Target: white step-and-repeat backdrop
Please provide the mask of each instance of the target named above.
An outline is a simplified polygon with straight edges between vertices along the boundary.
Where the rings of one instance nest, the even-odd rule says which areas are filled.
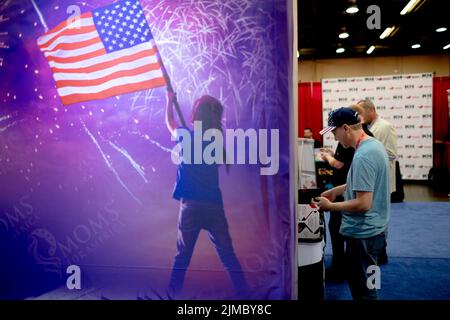
[[[398,139],[398,158],[403,179],[416,180],[427,180],[429,169],[433,166],[432,133],[432,73],[393,75],[346,78],[322,79],[323,125],[327,126],[328,112],[334,109],[349,106],[363,99],[368,98],[373,101],[379,115],[394,125]],[[337,144],[331,132],[324,136],[324,145],[334,150]]]

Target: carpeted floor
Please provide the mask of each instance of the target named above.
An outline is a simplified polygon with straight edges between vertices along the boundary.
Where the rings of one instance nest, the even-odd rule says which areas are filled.
[[[388,249],[389,263],[381,267],[381,289],[379,293],[380,299],[393,300],[450,300],[450,202],[408,202],[392,204],[391,219],[389,224]],[[346,283],[335,284],[327,282],[325,296],[326,300],[334,300],[351,299],[350,292]],[[331,245],[329,241],[325,251],[325,262],[328,267],[331,262]],[[328,233],[326,239],[330,239]]]

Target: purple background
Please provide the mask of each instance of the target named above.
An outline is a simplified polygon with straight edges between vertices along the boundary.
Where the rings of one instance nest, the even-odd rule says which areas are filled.
[[[160,88],[127,94],[108,99],[64,106],[60,102],[48,64],[35,41],[45,30],[30,0],[2,1],[0,5],[0,192],[1,271],[0,298],[24,298],[46,294],[42,298],[164,299],[176,247],[178,202],[171,198],[177,168],[169,159],[173,144],[164,123],[165,88]],[[225,128],[276,128],[280,130],[280,171],[273,177],[260,176],[258,166],[234,165],[228,175],[221,167],[220,176],[225,208],[235,249],[255,299],[290,299],[291,281],[291,225],[289,207],[289,112],[288,71],[290,67],[286,3],[280,0],[160,1],[140,0],[186,118],[190,119],[191,107],[194,100],[205,93],[215,96],[223,102],[225,109]],[[233,299],[231,283],[205,233],[201,233],[186,277],[185,298]],[[112,3],[107,1],[35,1],[50,29],[69,17],[65,9],[70,5],[79,5],[82,13]],[[66,268],[70,264],[81,265],[83,292],[71,292],[65,288]]]

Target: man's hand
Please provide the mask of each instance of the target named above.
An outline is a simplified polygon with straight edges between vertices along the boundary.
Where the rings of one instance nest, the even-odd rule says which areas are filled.
[[[319,152],[321,153],[319,154],[321,159],[324,161],[328,161],[327,160],[328,153],[323,152]]]
[[[333,156],[334,154],[332,150],[328,148],[320,148],[320,152],[325,154],[329,154],[329,155]]]
[[[338,196],[336,191],[334,187],[333,189],[328,190],[322,193],[321,196],[326,198],[332,202],[334,202],[337,196]]]
[[[325,197],[316,197],[314,203],[317,204],[320,208],[320,209],[328,211],[332,209],[333,203]]]

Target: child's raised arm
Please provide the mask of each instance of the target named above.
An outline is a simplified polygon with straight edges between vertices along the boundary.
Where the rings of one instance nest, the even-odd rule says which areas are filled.
[[[174,100],[176,99],[176,93],[168,91],[167,94],[167,101],[165,113],[165,119],[166,125],[169,131],[173,137],[176,137],[176,129],[179,128],[179,125],[175,119],[173,109]]]

